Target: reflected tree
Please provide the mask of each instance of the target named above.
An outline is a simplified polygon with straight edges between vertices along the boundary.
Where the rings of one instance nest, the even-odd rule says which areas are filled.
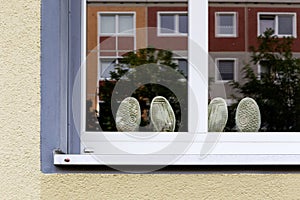
[[[131,80],[136,79],[137,75],[139,77],[151,76],[149,78],[155,80],[163,72],[166,67],[171,69],[182,77],[187,78],[183,71],[180,70],[178,64],[175,63],[173,59],[174,55],[171,51],[152,48],[147,48],[129,52],[123,56],[115,66],[115,70],[110,72],[111,79],[102,81],[99,82],[100,92],[99,94],[100,104],[99,123],[103,131],[117,131],[113,115],[112,104],[111,106],[112,98],[112,93],[118,81],[123,80],[122,84],[125,84],[123,88],[137,88],[132,93],[119,97],[119,99],[112,99],[118,104],[124,99],[129,96],[135,97],[139,101],[141,108],[141,115],[142,117],[140,127],[140,131],[154,131],[151,126],[149,117],[150,103],[155,96],[164,96],[170,103],[174,111],[176,118],[176,126],[175,131],[187,131],[187,80],[183,81],[176,78],[173,73],[164,72],[163,75],[164,81],[172,85],[172,86],[180,88],[181,93],[180,97],[176,96],[170,89],[156,82],[141,85],[137,83],[132,83]],[[138,66],[148,65],[159,66],[159,70],[154,71],[149,68],[143,68],[143,71],[134,71]],[[129,75],[131,71],[135,72]]]
[[[237,101],[244,97],[252,97],[258,103],[262,117],[262,126],[261,131],[275,131],[279,132],[284,131],[300,131],[300,59],[293,56],[292,47],[294,39],[290,37],[279,38],[275,35],[273,30],[268,29],[264,34],[258,37],[258,43],[257,47],[251,47],[251,58],[250,63],[243,68],[243,75],[244,83],[234,82],[231,84],[242,96],[236,97]],[[260,65],[261,73],[257,74],[253,69],[253,65],[257,66]],[[232,107],[231,109],[233,113],[236,110]],[[233,127],[227,127],[228,131]]]

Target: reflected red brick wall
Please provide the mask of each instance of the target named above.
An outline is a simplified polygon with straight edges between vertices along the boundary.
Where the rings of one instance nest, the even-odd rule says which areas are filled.
[[[273,13],[281,12],[285,12],[296,13],[297,20],[296,18],[297,24],[297,34],[298,38],[296,39],[295,40],[293,46],[293,51],[296,52],[300,52],[300,41],[299,37],[300,31],[299,33],[300,23],[300,17],[299,19],[300,13],[300,8],[285,8],[275,7],[271,8],[259,7],[256,8],[248,8],[248,12],[249,36],[248,40],[249,46],[258,44],[257,43],[257,25],[258,27],[257,20],[258,22],[257,17],[258,12],[275,12]]]
[[[245,51],[245,41],[246,37],[245,32],[245,15],[244,8],[242,7],[209,7],[209,51],[213,52],[228,51]],[[237,37],[223,38],[225,37],[216,37],[215,34],[215,13],[217,12],[236,12],[237,14],[237,27],[238,29],[237,33]]]
[[[159,49],[174,50],[187,50],[187,37],[183,36],[175,37],[157,36],[157,13],[160,11],[174,12],[179,11],[188,11],[188,7],[148,7],[148,27],[154,27],[154,29],[150,29],[148,33],[148,45]]]

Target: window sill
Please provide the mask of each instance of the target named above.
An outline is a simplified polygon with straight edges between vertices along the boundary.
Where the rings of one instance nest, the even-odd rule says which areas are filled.
[[[166,165],[170,166],[181,165],[300,165],[300,155],[285,154],[279,155],[209,155],[203,159],[200,155],[184,155],[182,156],[178,155],[179,159],[173,163],[164,162],[173,158],[172,156],[168,155],[160,155],[159,158],[155,155],[126,155],[128,156],[120,155],[88,155],[54,154],[54,165],[59,166],[72,166],[95,165],[137,165],[135,166],[142,165]],[[104,162],[100,160],[110,160],[110,162]],[[66,162],[65,159],[69,159],[69,162]]]
[[[299,149],[300,143],[300,133],[210,133],[188,134],[195,135],[192,141],[187,141],[186,136],[187,133],[181,133],[182,136],[171,142],[166,142],[167,136],[165,135],[157,139],[157,141],[140,141],[140,142],[125,140],[112,140],[108,142],[116,147],[121,144],[121,148],[128,147],[128,149],[122,149],[122,151],[114,151],[108,152],[105,148],[105,143],[100,141],[87,142],[84,144],[88,146],[92,149],[95,149],[96,154],[67,154],[53,153],[54,161],[54,165],[150,165],[239,165],[300,165],[300,159]],[[159,142],[159,149],[163,145],[177,146],[182,145],[186,147],[183,151],[179,151],[175,148],[171,151],[160,151],[148,153],[143,153],[141,147],[145,148],[156,147]],[[106,151],[101,153],[100,147]],[[125,153],[132,151],[141,153]]]
[[[157,37],[184,37],[182,38],[187,37],[188,37],[188,34],[185,34],[181,33],[183,34],[177,33],[171,34],[163,33],[159,33],[158,32]]]

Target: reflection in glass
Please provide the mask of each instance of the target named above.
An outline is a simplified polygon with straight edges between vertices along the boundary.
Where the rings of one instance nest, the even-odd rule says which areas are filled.
[[[179,33],[188,33],[188,17],[185,13],[184,15],[179,15]]]
[[[188,28],[187,5],[180,4],[174,11],[172,6],[166,10],[165,5],[134,6],[134,4],[127,5],[119,4],[110,5],[99,3],[87,4],[87,53],[86,76],[86,131],[102,131],[113,132],[118,131],[116,127],[116,116],[117,110],[123,100],[129,97],[136,98],[140,106],[140,123],[137,131],[144,132],[150,132],[155,131],[153,124],[149,115],[152,100],[158,96],[164,97],[174,113],[176,120],[171,120],[174,124],[170,126],[175,127],[175,132],[183,132],[188,131],[188,109],[187,104],[188,100],[187,87],[188,64],[187,60],[188,52],[188,41],[187,34],[178,36],[181,33],[188,33]],[[157,33],[172,33],[167,37],[162,37]],[[156,25],[161,25],[158,27],[152,27]],[[121,105],[128,105],[126,102]],[[162,109],[164,106],[157,106]],[[154,18],[150,16],[159,16]]]
[[[175,16],[173,15],[166,14],[162,14],[160,15],[161,31],[163,33],[175,33]]]
[[[106,34],[114,34],[116,32],[115,29],[115,16],[113,15],[101,15],[100,29],[101,33]]]
[[[262,34],[268,29],[276,30],[275,29],[275,16],[273,15],[261,15],[260,18],[260,34]]]
[[[281,15],[283,16],[278,16],[278,34],[283,35],[293,35],[293,16],[285,15]]]
[[[228,81],[229,80],[234,80],[234,62],[236,61],[232,60],[218,60],[218,65],[217,63],[219,73],[219,77],[218,80]]]
[[[218,14],[218,28],[218,34],[231,35],[235,34],[234,33],[234,14]]]
[[[119,15],[119,33],[133,34],[133,27],[134,29],[133,20],[133,15]]]

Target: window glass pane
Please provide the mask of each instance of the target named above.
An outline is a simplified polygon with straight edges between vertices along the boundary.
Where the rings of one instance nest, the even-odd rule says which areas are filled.
[[[261,65],[261,73],[262,75],[266,74],[270,74],[270,67],[266,65]]]
[[[188,37],[161,37],[157,35],[157,28],[162,28],[161,32],[175,34],[187,32],[187,14],[179,13],[187,10],[187,5],[181,7],[179,12],[168,7],[169,13],[161,13],[158,19],[150,17],[165,10],[165,6],[152,9],[141,9],[142,4],[137,6],[131,5],[122,7],[122,10],[117,10],[115,6],[97,3],[87,6],[88,13],[87,17],[87,56],[85,81],[86,85],[86,114],[84,118],[85,131],[92,132],[136,132],[188,132],[188,84],[187,75]],[[100,11],[100,16],[97,21],[91,16],[96,16]],[[156,28],[158,22],[161,26]],[[180,61],[173,62],[175,58]],[[111,12],[115,9],[116,13]]]
[[[218,33],[221,34],[227,34],[231,35],[234,34],[234,15],[232,14],[221,14],[219,15],[218,16]]]
[[[271,15],[261,15],[260,18],[260,34],[263,34],[266,30],[266,29],[270,28],[274,30],[275,30],[275,16]]]
[[[271,71],[269,70],[271,69],[270,64],[268,61],[264,60],[262,61],[260,61],[258,65],[258,71],[257,78],[258,80],[262,80],[265,76],[269,76]]]
[[[179,15],[179,32],[182,33],[188,33],[188,16],[186,15]]]
[[[111,78],[111,74],[110,73],[114,71],[115,67],[115,61],[113,60],[100,60],[100,70],[99,79],[107,78]]]
[[[234,78],[234,61],[232,60],[219,60],[218,64],[219,76],[219,80],[233,80]]]
[[[293,16],[287,15],[281,15],[283,16],[278,16],[278,34],[283,35],[292,35],[293,33]]]
[[[115,33],[115,15],[101,15],[100,28],[100,32],[103,33],[111,33],[111,34]]]
[[[179,59],[178,62],[179,70],[181,70],[186,77],[188,74],[188,63],[186,59]]]
[[[161,33],[175,33],[175,16],[173,15],[163,14],[161,15],[160,16],[160,23]]]
[[[134,28],[133,21],[133,15],[119,15],[119,33],[121,33],[132,34],[133,32],[133,26]]]
[[[267,61],[260,61],[261,73],[262,74],[270,74],[270,68],[271,70],[270,66],[270,63]]]

